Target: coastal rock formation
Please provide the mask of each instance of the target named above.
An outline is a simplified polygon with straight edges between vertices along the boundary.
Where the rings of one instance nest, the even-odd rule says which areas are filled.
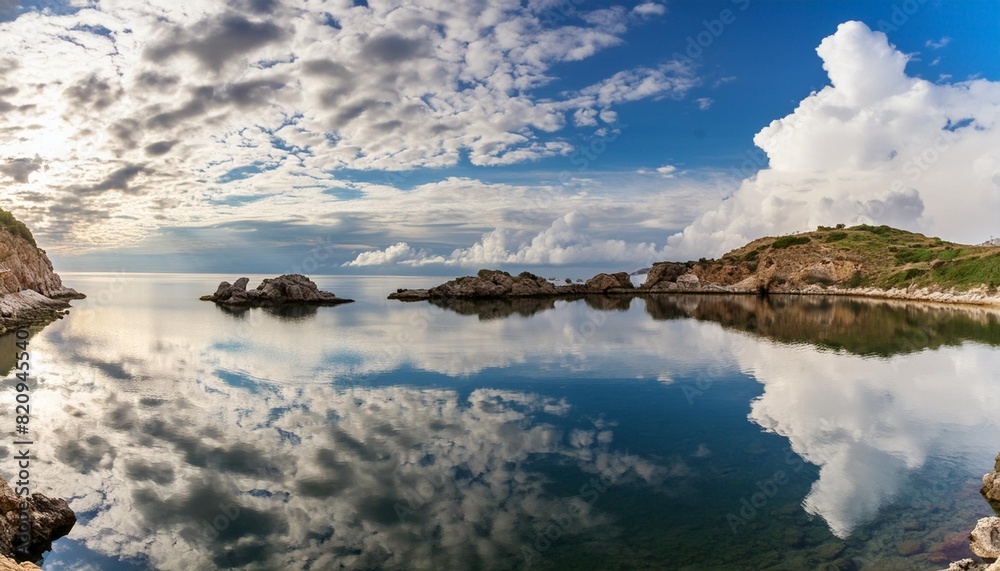
[[[666,262],[655,264],[648,270],[646,282],[638,289],[647,292],[709,293],[772,293],[850,295],[963,303],[1000,305],[1000,255],[994,247],[967,246],[888,227],[860,225],[854,227],[820,228],[816,231],[788,236],[761,238],[728,253],[717,260],[702,259],[696,262]]]
[[[245,277],[240,278],[233,285],[225,281],[221,282],[215,293],[199,298],[205,301],[212,301],[220,305],[234,307],[249,307],[285,304],[299,304],[332,305],[352,302],[353,300],[340,298],[330,292],[321,291],[313,281],[304,275],[290,274],[271,279],[265,279],[255,290],[246,290],[249,280]]]
[[[7,482],[0,479],[0,555],[29,559],[37,557],[50,548],[53,541],[69,533],[76,522],[76,517],[65,499],[55,499],[36,493],[31,495],[27,500],[31,524],[30,541],[26,555],[15,551],[18,541],[20,505],[21,498],[17,497]]]
[[[55,273],[51,262],[44,251],[36,246],[30,231],[6,211],[0,210],[0,334],[19,327],[34,325],[43,325],[62,316],[69,305],[65,299],[81,299],[85,296],[63,285],[60,277]]]
[[[970,548],[974,554],[986,561],[991,563],[1000,559],[1000,517],[987,517],[979,520],[975,528],[970,535]]]
[[[588,293],[606,293],[612,290],[630,290],[634,289],[629,273],[623,272],[613,274],[601,273],[588,280],[585,284]]]
[[[513,276],[504,271],[483,269],[475,276],[460,277],[427,290],[413,290],[403,289],[389,295],[389,299],[412,301],[435,298],[483,298],[536,297],[558,295],[566,288],[559,288],[545,279],[528,272]]]
[[[994,471],[983,476],[983,486],[981,493],[991,505],[998,515],[1000,515],[1000,455],[998,455],[995,462]]]
[[[526,298],[532,297],[575,296],[591,294],[624,293],[635,290],[628,274],[624,272],[613,274],[600,273],[583,284],[575,284],[558,286],[539,276],[525,271],[515,277],[505,271],[483,269],[475,276],[460,277],[430,289],[399,289],[387,298],[403,301],[416,301],[430,299],[448,299],[452,298],[467,299]]]

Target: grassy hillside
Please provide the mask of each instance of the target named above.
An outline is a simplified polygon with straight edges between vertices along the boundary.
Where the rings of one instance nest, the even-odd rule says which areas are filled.
[[[768,280],[779,285],[786,283],[832,285],[851,287],[905,288],[910,286],[965,290],[976,287],[1000,288],[1000,248],[987,246],[967,246],[885,226],[860,225],[848,228],[841,226],[834,228],[820,227],[817,231],[789,236],[763,238],[728,253],[719,260],[701,260],[698,265],[707,279],[722,283],[733,280],[718,279],[723,273],[736,276],[760,275],[769,267]]]
[[[23,238],[33,245],[38,247],[32,234],[25,224],[16,219],[10,212],[0,209],[0,228],[5,229],[14,235]]]

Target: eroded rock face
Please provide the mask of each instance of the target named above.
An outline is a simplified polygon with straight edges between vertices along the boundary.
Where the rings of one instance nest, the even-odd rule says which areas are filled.
[[[0,227],[0,335],[21,327],[43,325],[61,317],[69,306],[65,299],[79,299],[85,296],[63,285],[59,276],[54,272],[53,267],[45,252],[22,237],[13,235],[7,230]]]
[[[14,235],[4,229],[0,229],[0,295],[12,294],[27,290],[34,291],[48,298],[61,299],[82,298],[81,294],[63,285],[59,276],[55,272],[51,262],[44,251],[22,238]]]
[[[16,551],[20,543],[17,537],[19,525],[20,500],[6,481],[0,480],[0,554],[19,559],[35,559],[50,548],[53,541],[69,533],[76,521],[76,517],[65,499],[55,499],[39,494],[32,494],[27,500],[31,524],[30,542],[26,553]]]
[[[642,287],[645,289],[660,289],[665,288],[668,284],[675,283],[679,277],[690,271],[688,265],[684,263],[674,262],[663,262],[654,264],[648,273],[645,281]]]
[[[981,491],[982,494],[990,504],[999,516],[1000,514],[1000,455],[998,455],[995,462],[994,471],[985,475],[982,480],[984,485]]]
[[[352,302],[353,300],[341,298],[330,292],[321,291],[313,281],[304,275],[290,274],[271,279],[265,279],[255,290],[246,290],[249,279],[243,276],[233,284],[222,281],[214,294],[201,297],[202,300],[214,302],[221,305],[235,307],[245,307],[286,304],[302,304],[331,305]]]

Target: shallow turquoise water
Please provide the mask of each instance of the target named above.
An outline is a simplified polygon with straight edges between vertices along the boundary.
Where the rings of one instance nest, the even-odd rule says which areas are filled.
[[[45,558],[46,569],[932,569],[966,554],[965,533],[990,508],[978,495],[979,480],[1000,448],[994,405],[1000,396],[1000,322],[996,313],[850,300],[703,296],[471,303],[444,306],[384,300],[394,288],[427,286],[440,279],[318,277],[320,285],[358,303],[305,311],[228,313],[196,298],[232,276],[75,274],[64,279],[90,297],[30,340],[36,383],[32,424],[40,443],[33,478],[39,491],[69,498],[81,521]],[[9,477],[9,463],[0,458],[0,473]]]

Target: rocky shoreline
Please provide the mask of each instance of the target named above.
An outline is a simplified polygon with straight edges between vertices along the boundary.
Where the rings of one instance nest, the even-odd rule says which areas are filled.
[[[481,270],[478,275],[460,278],[426,290],[399,290],[389,298],[410,301],[435,298],[483,298],[574,295],[579,294],[652,294],[656,293],[836,295],[956,304],[1000,306],[1000,254],[995,247],[963,245],[889,227],[861,225],[849,228],[839,225],[833,228],[820,226],[816,231],[785,236],[760,238],[725,254],[721,258],[682,262],[659,262],[644,270],[646,277],[644,283],[634,287],[627,273],[599,274],[584,284],[557,285],[527,272],[514,276],[498,270]]]
[[[600,273],[583,284],[557,285],[539,276],[526,272],[515,276],[500,270],[480,270],[476,276],[460,277],[430,289],[399,289],[387,298],[403,301],[417,301],[435,299],[490,299],[576,296],[590,294],[634,294],[640,292],[633,286],[629,275],[624,272],[613,274]]]
[[[290,304],[313,305],[334,305],[353,302],[355,300],[340,298],[331,292],[322,291],[309,277],[297,274],[290,274],[271,279],[264,279],[256,289],[247,290],[249,279],[245,277],[239,278],[233,285],[225,281],[221,282],[214,294],[200,297],[201,301],[211,301],[221,306],[232,308],[272,306]]]
[[[685,265],[668,262],[654,266],[641,286],[633,286],[628,274],[623,272],[612,274],[601,273],[581,284],[558,285],[526,271],[516,276],[500,270],[480,270],[477,275],[458,278],[429,289],[399,289],[387,298],[402,301],[420,301],[434,299],[496,299],[538,297],[568,297],[593,294],[610,295],[684,294],[787,295],[839,296],[926,302],[951,305],[1000,306],[1000,295],[986,287],[973,288],[966,291],[946,291],[917,287],[886,289],[870,287],[858,288],[812,285],[801,287],[777,284],[764,289],[755,280],[730,285],[704,282]]]

